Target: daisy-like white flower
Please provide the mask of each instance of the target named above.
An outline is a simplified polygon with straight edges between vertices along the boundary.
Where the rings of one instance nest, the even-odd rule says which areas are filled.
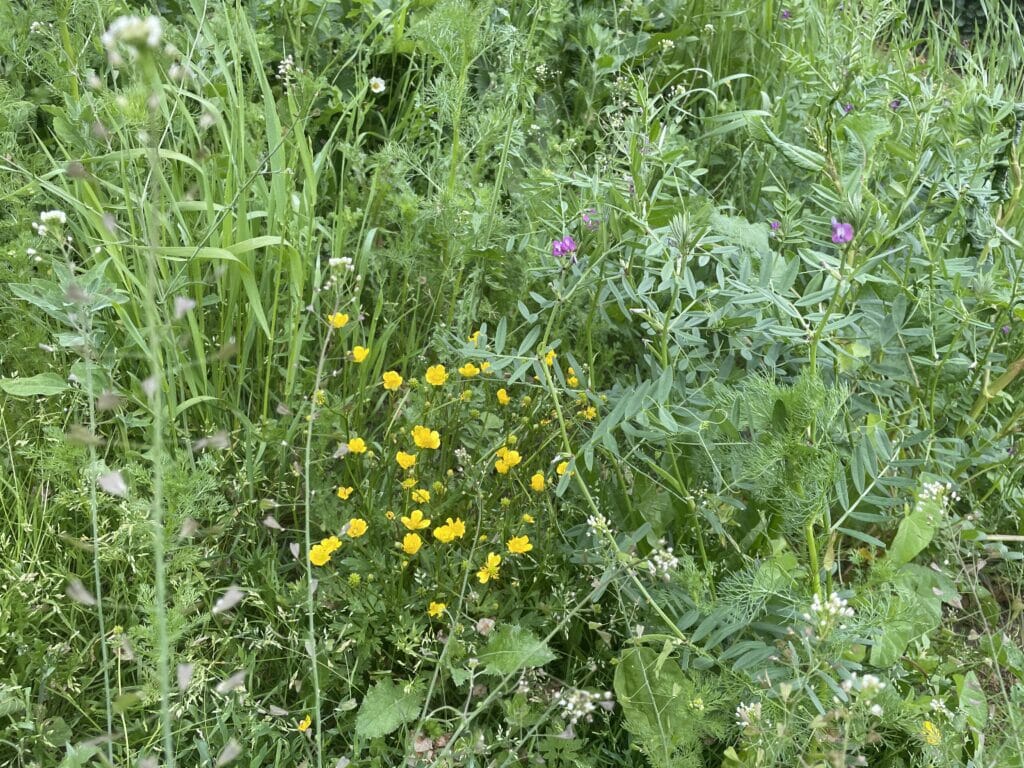
[[[377,77],[372,77],[369,81],[369,86],[372,93],[377,94],[383,93],[385,91],[386,85],[385,81],[381,78]]]

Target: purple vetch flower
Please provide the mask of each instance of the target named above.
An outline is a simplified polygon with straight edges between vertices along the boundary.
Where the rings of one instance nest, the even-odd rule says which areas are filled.
[[[1011,326],[1008,324],[1006,324],[1001,327],[1001,331],[1004,336],[1010,334],[1012,330]]]
[[[843,111],[844,115],[847,114],[851,113],[854,109],[854,105],[852,103],[848,103],[843,107]]]
[[[791,18],[792,14],[790,10],[786,9],[782,9],[779,17],[783,20],[787,20]]]
[[[770,220],[770,228],[773,232],[779,230],[781,225],[780,221],[776,219]]]
[[[831,221],[832,231],[831,239],[834,244],[843,244],[852,241],[854,235],[854,231],[852,225],[846,222],[840,222],[833,217]]]
[[[598,228],[600,221],[592,217],[596,216],[597,212],[595,208],[591,208],[582,213],[582,220],[587,229],[592,231]]]
[[[890,109],[894,111],[899,109],[902,104],[902,100],[898,98],[891,100],[889,105]]]
[[[553,241],[552,248],[552,257],[559,258],[567,256],[571,257],[572,263],[575,264],[577,260],[574,254],[577,249],[577,244],[571,235],[567,235],[560,240]]]

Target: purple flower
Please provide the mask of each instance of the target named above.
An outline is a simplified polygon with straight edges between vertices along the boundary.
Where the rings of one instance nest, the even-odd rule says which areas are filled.
[[[782,9],[780,16],[781,20],[786,20],[790,19],[792,15],[790,10],[786,9]]]
[[[1010,325],[1006,324],[1001,327],[1001,331],[1004,335],[1008,335],[1011,333],[1012,329]]]
[[[852,112],[854,109],[854,105],[851,103],[847,103],[843,108],[843,110],[844,114],[848,114]]]
[[[901,107],[902,103],[901,99],[897,98],[892,100],[889,105],[890,109],[894,111],[899,109]]]
[[[571,235],[567,235],[560,240],[553,241],[552,248],[552,257],[559,258],[567,256],[572,256],[572,263],[576,263],[576,258],[573,254],[577,249],[577,244]]]
[[[840,222],[834,218],[831,220],[832,232],[831,238],[833,243],[838,244],[843,244],[852,241],[854,235],[854,231],[851,224],[844,222]]]
[[[772,231],[777,231],[780,229],[781,223],[779,220],[770,220],[770,227]]]
[[[597,229],[599,225],[599,220],[592,218],[597,212],[595,208],[590,208],[582,214],[582,220],[587,229],[592,231]]]

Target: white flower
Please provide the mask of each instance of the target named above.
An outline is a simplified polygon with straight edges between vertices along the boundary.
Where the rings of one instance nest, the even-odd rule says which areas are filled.
[[[57,222],[62,225],[66,224],[67,218],[65,212],[58,210],[49,210],[47,211],[42,211],[39,215],[39,219],[41,223]]]
[[[375,94],[379,94],[385,92],[386,84],[382,78],[374,77],[370,78],[369,85],[371,92]]]
[[[127,15],[116,18],[102,36],[101,40],[108,53],[108,57],[115,65],[121,63],[121,59],[116,49],[122,44],[128,49],[130,56],[136,57],[141,50],[159,48],[162,32],[161,20],[156,16],[151,15],[143,19],[134,15]]]

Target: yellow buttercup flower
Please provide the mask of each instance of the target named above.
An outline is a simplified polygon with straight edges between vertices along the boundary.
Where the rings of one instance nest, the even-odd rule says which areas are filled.
[[[492,552],[488,554],[486,562],[477,572],[477,578],[481,584],[485,584],[492,580],[499,579],[500,571],[501,556]]]
[[[441,602],[432,602],[429,603],[427,613],[432,618],[436,618],[443,614],[446,608],[446,604]]]
[[[524,513],[521,518],[524,523],[531,524],[535,522],[534,517],[528,513]]]
[[[531,476],[530,483],[531,489],[538,493],[544,491],[545,487],[545,478],[542,472],[538,472]]]
[[[931,721],[925,720],[922,725],[922,735],[926,743],[932,746],[936,746],[941,743],[942,735],[940,730]]]
[[[367,452],[367,446],[363,438],[358,437],[348,440],[347,446],[350,453],[357,454],[361,454]]]
[[[468,341],[469,341],[475,345],[477,345],[479,338],[480,334],[480,330],[476,330],[468,337]]]
[[[553,349],[549,349],[545,356],[545,363],[548,367],[552,365],[556,357],[556,353]]]
[[[411,498],[413,502],[420,504],[429,503],[431,496],[429,491],[425,489],[414,489],[411,495]]]
[[[339,329],[345,326],[349,320],[349,316],[344,313],[337,312],[327,316],[327,320],[334,329]]]
[[[409,477],[401,481],[402,488],[407,490],[411,489],[415,487],[418,481],[415,477]]]
[[[490,361],[485,361],[481,363],[480,368],[481,372],[486,372],[490,369],[491,365]]]
[[[466,527],[464,522],[459,518],[451,519],[453,518],[447,518],[447,524],[452,530],[456,538],[462,538],[466,532]]]
[[[426,381],[433,386],[441,386],[446,382],[448,375],[443,365],[438,364],[428,368],[425,375]]]
[[[341,547],[342,543],[337,536],[332,536],[321,540],[319,546],[329,555]]]
[[[403,470],[407,470],[413,467],[416,462],[416,455],[414,454],[398,451],[395,457],[396,461]]]
[[[496,453],[498,458],[495,464],[495,469],[501,474],[505,474],[512,468],[521,463],[522,458],[518,451],[513,449],[509,449],[503,446]]]
[[[423,449],[438,449],[440,445],[440,438],[438,432],[421,425],[416,425],[413,429],[411,433],[416,446]]]
[[[506,462],[502,459],[498,459],[495,463],[495,467],[496,471],[500,474],[507,474],[510,468]]]
[[[342,500],[346,500],[350,497],[354,490],[354,487],[345,487],[339,486],[335,494]]]
[[[402,548],[405,553],[409,555],[415,555],[420,549],[422,545],[422,539],[417,533],[409,533],[404,536],[402,543]]]
[[[590,406],[580,411],[580,415],[582,415],[584,419],[589,420],[594,420],[597,416],[598,413],[596,407]]]
[[[357,518],[352,518],[349,522],[347,531],[347,535],[351,538],[357,538],[362,536],[368,531],[368,524],[365,519]]]
[[[433,536],[441,542],[446,544],[452,542],[455,537],[451,526],[446,524],[441,526],[436,527],[433,531]]]
[[[386,519],[390,521],[395,519],[395,513],[391,510],[386,510],[385,515]]]
[[[475,377],[481,373],[481,369],[471,362],[467,362],[457,370],[461,375],[467,378]]]
[[[509,552],[515,554],[526,554],[534,548],[527,535],[524,535],[519,537],[512,537],[506,542]]]
[[[297,728],[298,731],[304,733],[309,730],[311,726],[312,720],[311,716],[307,714],[302,721],[299,722]]]
[[[413,531],[423,529],[429,527],[431,520],[425,518],[423,512],[418,509],[413,509],[409,516],[403,516],[400,518],[403,525],[408,529]]]
[[[370,352],[369,347],[355,346],[351,352],[354,363],[361,363],[366,359]]]
[[[392,370],[384,373],[382,377],[383,386],[385,390],[395,391],[403,384],[403,377],[397,372]]]
[[[564,475],[569,465],[569,461],[561,461],[556,467],[556,474],[560,476]]]
[[[506,390],[507,389],[502,388],[497,391],[496,396],[499,404],[503,406],[508,405],[511,401],[511,399]]]
[[[575,375],[571,375],[566,379],[567,383],[569,387],[575,388],[579,386],[579,379]]]
[[[317,544],[312,547],[309,554],[309,558],[311,563],[316,566],[323,566],[332,559],[330,554],[322,544]]]

